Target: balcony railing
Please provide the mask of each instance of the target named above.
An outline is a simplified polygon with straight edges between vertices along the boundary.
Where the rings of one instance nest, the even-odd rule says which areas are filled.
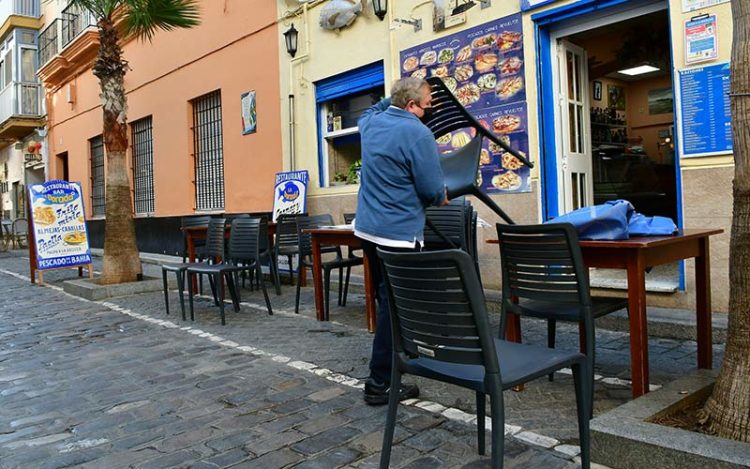
[[[4,122],[12,117],[39,117],[41,114],[41,84],[13,82],[0,91],[0,122]]]
[[[96,27],[96,21],[94,16],[87,10],[72,5],[61,11],[61,17],[54,20],[39,34],[39,62],[41,68],[43,66],[58,54],[90,27]]]
[[[0,0],[0,20],[3,21],[11,15],[28,16],[28,17],[39,18],[41,14],[40,0]]]

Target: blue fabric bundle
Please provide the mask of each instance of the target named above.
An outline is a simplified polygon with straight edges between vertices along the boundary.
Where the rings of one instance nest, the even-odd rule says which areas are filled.
[[[571,223],[576,227],[581,239],[598,240],[616,240],[627,239],[631,236],[661,236],[674,234],[677,230],[675,223],[670,218],[659,216],[650,217],[636,212],[632,204],[626,200],[613,200],[600,205],[585,207],[547,221],[546,223]]]

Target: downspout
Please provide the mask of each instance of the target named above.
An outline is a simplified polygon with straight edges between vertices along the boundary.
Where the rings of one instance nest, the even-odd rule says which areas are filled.
[[[294,83],[294,66],[298,63],[300,63],[308,58],[310,54],[311,45],[309,25],[308,5],[306,2],[303,7],[304,34],[305,50],[304,54],[298,56],[290,60],[289,69],[289,91],[288,95],[289,103],[289,138],[290,170],[293,171],[296,169],[296,156],[295,145],[296,135],[295,128],[296,124],[295,119],[295,106]]]

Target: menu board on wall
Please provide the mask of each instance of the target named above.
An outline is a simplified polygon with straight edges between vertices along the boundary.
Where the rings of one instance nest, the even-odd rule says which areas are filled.
[[[525,88],[523,42],[521,15],[516,14],[472,28],[402,51],[400,56],[402,76],[426,77],[431,76],[440,77],[462,105],[484,126],[513,148],[525,155],[529,155],[527,126],[528,120]],[[530,192],[529,168],[497,145],[484,139],[480,163],[481,187],[487,192]],[[450,152],[468,143],[472,137],[467,129],[457,131],[438,137],[437,142],[441,152]]]
[[[683,70],[679,72],[679,120],[681,157],[710,156],[731,153],[733,148],[732,141],[731,113],[729,97],[730,86],[729,63],[715,65]]]
[[[55,180],[29,186],[29,199],[32,215],[32,225],[36,250],[37,269],[49,269],[88,264],[92,263],[85,221],[81,187],[79,183]]]

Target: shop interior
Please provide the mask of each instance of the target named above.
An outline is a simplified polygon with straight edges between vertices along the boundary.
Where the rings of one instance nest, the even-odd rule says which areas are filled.
[[[569,36],[567,40],[587,51],[590,99],[590,132],[595,204],[615,199],[628,199],[640,213],[667,216],[676,221],[677,213],[673,100],[668,14],[666,10],[657,12]]]

